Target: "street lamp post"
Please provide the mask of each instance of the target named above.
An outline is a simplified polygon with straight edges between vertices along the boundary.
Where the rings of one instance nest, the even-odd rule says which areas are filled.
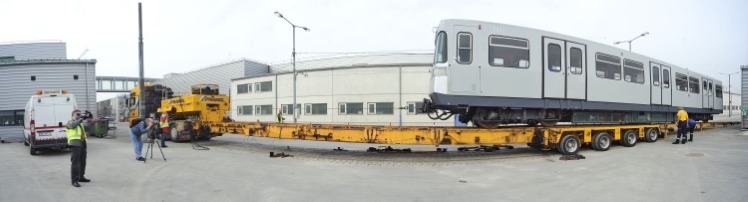
[[[277,17],[282,18],[292,25],[293,29],[293,50],[292,54],[293,60],[293,108],[293,117],[294,123],[297,123],[296,112],[296,105],[297,107],[296,100],[296,78],[295,57],[296,54],[295,49],[295,29],[297,28],[301,28],[308,32],[310,31],[310,29],[306,27],[302,26],[298,26],[293,24],[280,13],[278,11],[274,11],[276,12],[274,13]]]
[[[729,100],[728,104],[728,108],[729,114],[728,112],[728,117],[731,117],[732,111],[732,105],[731,82],[731,75],[740,73],[739,71],[737,72],[727,74],[725,73],[719,73],[723,75],[728,75],[728,96],[729,96],[728,100]]]
[[[649,32],[645,32],[635,38],[631,40],[626,41],[622,41],[614,42],[615,45],[622,43],[628,43],[629,45],[629,51],[631,51],[631,42],[637,39],[637,38],[645,36],[649,34]]]

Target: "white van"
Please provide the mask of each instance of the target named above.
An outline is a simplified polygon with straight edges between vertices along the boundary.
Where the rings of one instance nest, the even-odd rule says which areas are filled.
[[[25,108],[24,121],[24,144],[30,147],[30,154],[35,155],[37,149],[54,148],[52,149],[69,148],[67,141],[66,130],[67,121],[72,118],[72,111],[77,108],[76,101],[74,95],[68,94],[66,90],[50,90],[46,91],[37,91],[30,99]]]

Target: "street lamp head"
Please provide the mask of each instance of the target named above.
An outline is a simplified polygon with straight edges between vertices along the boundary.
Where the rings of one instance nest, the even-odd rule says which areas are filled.
[[[283,18],[282,14],[277,11],[274,12],[274,13],[277,17],[282,18]]]
[[[303,29],[307,32],[310,32],[310,29],[306,27],[300,27]]]
[[[620,44],[620,42],[614,42],[614,45]]]
[[[641,36],[645,36],[649,34],[649,32],[646,32],[641,35]]]

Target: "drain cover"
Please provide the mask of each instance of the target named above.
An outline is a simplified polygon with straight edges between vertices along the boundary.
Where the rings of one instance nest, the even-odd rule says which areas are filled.
[[[686,154],[686,156],[693,157],[701,157],[706,156],[702,153],[688,153],[690,154]]]

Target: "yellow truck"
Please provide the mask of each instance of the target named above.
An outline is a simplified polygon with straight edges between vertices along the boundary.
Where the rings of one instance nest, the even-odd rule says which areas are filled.
[[[176,142],[184,141],[192,138],[205,140],[224,134],[210,129],[211,124],[220,123],[227,121],[224,117],[225,113],[230,107],[230,101],[228,96],[219,93],[219,86],[215,84],[198,84],[192,85],[190,94],[175,96],[173,90],[166,86],[158,84],[144,84],[144,90],[143,103],[145,107],[144,113],[149,117],[153,118],[157,126],[162,113],[168,113],[170,130],[167,139]],[[128,116],[131,122],[137,118],[141,118],[139,94],[140,90],[139,86],[135,86],[130,92],[130,97],[127,103],[129,110]]]

